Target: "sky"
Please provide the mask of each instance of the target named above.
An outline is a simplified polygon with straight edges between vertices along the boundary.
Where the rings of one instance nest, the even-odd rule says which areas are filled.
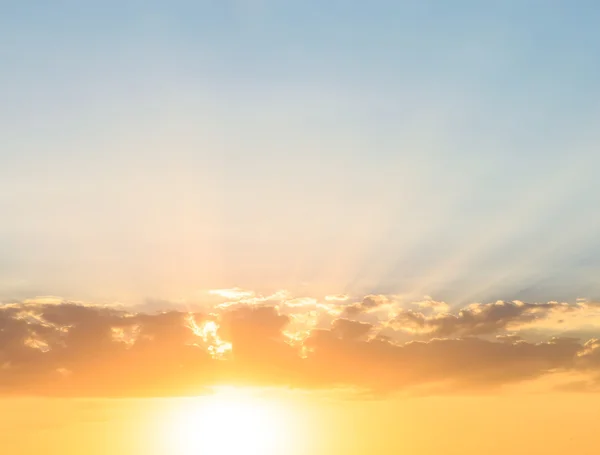
[[[596,275],[600,264],[597,165],[598,67],[598,9],[593,2],[452,2],[300,2],[256,1],[146,2],[2,2],[0,93],[1,97],[0,200],[4,220],[0,226],[0,295],[4,300],[50,294],[90,300],[138,302],[146,298],[193,299],[197,291],[236,286],[270,292],[283,288],[312,293],[406,293],[432,296],[459,304],[500,299],[555,300],[599,297]]]
[[[180,0],[32,1],[0,0],[0,407],[0,441],[17,455],[81,453],[83,447],[103,453],[196,454],[324,454],[405,453],[412,455],[499,453],[595,453],[592,423],[600,386],[600,193],[599,169],[600,70],[600,7],[593,1],[394,1]]]

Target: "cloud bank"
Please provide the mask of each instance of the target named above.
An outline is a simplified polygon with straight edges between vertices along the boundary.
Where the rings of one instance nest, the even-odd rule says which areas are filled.
[[[591,384],[600,384],[600,337],[588,339],[559,335],[565,320],[592,319],[598,314],[598,305],[582,302],[571,304],[551,302],[547,303],[499,302],[472,305],[447,313],[448,305],[429,299],[406,306],[391,296],[367,296],[354,302],[351,298],[337,299],[292,298],[284,292],[265,298],[236,288],[234,293],[219,289],[218,295],[239,300],[210,306],[201,311],[174,310],[149,313],[131,308],[102,306],[43,299],[0,305],[0,393],[6,395],[133,396],[169,396],[201,393],[207,386],[223,383],[307,388],[353,387],[378,393],[409,392],[433,388],[447,392],[488,389],[562,373],[586,374]],[[544,329],[552,335],[543,340],[533,340],[530,335]]]

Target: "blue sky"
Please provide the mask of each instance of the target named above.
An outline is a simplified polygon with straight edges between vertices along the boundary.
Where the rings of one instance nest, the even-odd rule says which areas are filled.
[[[198,290],[236,286],[254,289],[289,289],[301,293],[395,293],[444,299],[451,303],[516,299],[537,301],[600,297],[600,246],[598,118],[599,108],[600,7],[590,1],[423,2],[249,1],[0,2],[0,35],[0,298],[7,299],[50,294],[89,299],[189,298]]]

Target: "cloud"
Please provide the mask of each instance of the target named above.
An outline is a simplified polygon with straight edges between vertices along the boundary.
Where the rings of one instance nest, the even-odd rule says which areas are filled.
[[[252,291],[244,290],[237,288],[230,289],[225,289],[209,291],[209,294],[218,295],[229,300],[218,305],[219,308],[229,308],[238,306],[257,305],[262,305],[266,304],[277,305],[287,301],[292,300],[291,294],[285,290],[279,290],[271,294],[265,295],[258,295]],[[295,299],[299,301],[303,299]]]
[[[450,391],[497,387],[559,373],[583,373],[593,384],[600,383],[600,343],[597,336],[589,340],[560,336],[536,342],[529,341],[519,330],[555,315],[596,311],[580,304],[530,304],[518,302],[470,305],[454,314],[433,313],[430,317],[408,309],[399,309],[389,321],[371,323],[350,318],[340,312],[324,312],[328,317],[317,326],[319,305],[330,305],[304,299],[294,301],[291,305],[263,303],[242,304],[224,308],[217,306],[206,312],[188,312],[177,310],[151,314],[124,308],[65,302],[28,301],[0,306],[0,394],[18,394],[101,396],[184,395],[200,392],[210,385],[233,383],[299,387],[312,389],[343,386],[382,393],[403,391],[409,393],[426,390]],[[363,313],[384,307],[394,300],[384,296],[367,296],[357,304]],[[401,331],[417,331],[419,337],[401,344],[389,326]],[[298,336],[298,320],[313,320]]]
[[[355,316],[364,313],[374,311],[383,306],[389,304],[393,302],[388,296],[380,295],[367,295],[361,300],[363,301],[347,306],[345,309],[345,314],[349,316]]]
[[[427,316],[422,313],[409,310],[400,310],[394,319],[389,322],[391,326],[398,329],[428,334],[432,336],[472,336],[492,334],[502,331],[521,327],[532,324],[556,314],[572,312],[581,307],[552,302],[541,304],[531,304],[518,301],[512,302],[499,301],[494,303],[482,304],[473,304],[461,310],[456,314],[445,313]]]
[[[24,300],[24,303],[35,304],[59,304],[64,302],[64,298],[57,296],[40,296],[33,298]]]
[[[448,312],[450,308],[448,304],[444,302],[440,301],[433,300],[430,296],[424,296],[424,300],[420,301],[412,302],[413,305],[417,305],[421,308],[428,309],[432,310],[436,312]]]
[[[309,297],[300,297],[302,298],[297,298],[285,301],[285,305],[291,308],[298,308],[317,307],[318,303],[317,299]]]
[[[600,339],[589,339],[583,346],[578,355],[578,359],[581,364],[587,367],[594,367],[600,366]]]
[[[331,332],[337,335],[343,339],[358,339],[363,337],[369,333],[373,327],[371,324],[362,322],[354,321],[346,319],[340,318],[342,319],[337,319],[332,323]]]
[[[499,341],[509,343],[515,343],[519,341],[522,341],[523,339],[522,337],[516,334],[512,333],[513,334],[499,335],[496,336],[496,340]]]
[[[347,301],[349,298],[349,296],[344,294],[338,294],[334,295],[329,295],[325,296],[325,300],[328,301],[334,301],[332,302],[338,301],[342,302],[343,301]]]
[[[251,298],[255,295],[253,291],[245,290],[237,287],[235,288],[219,289],[209,290],[209,294],[217,296],[222,297],[229,300],[241,300],[247,298]]]

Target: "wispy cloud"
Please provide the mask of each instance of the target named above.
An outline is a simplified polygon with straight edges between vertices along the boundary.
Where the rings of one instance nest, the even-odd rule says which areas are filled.
[[[237,288],[220,289],[208,290],[209,294],[217,296],[222,297],[229,300],[240,300],[254,297],[254,292],[252,291],[242,289],[235,287]]]
[[[336,301],[347,301],[349,298],[349,296],[345,294],[337,294],[333,295],[329,295],[325,296],[325,300],[327,301],[331,301],[335,302]]]

